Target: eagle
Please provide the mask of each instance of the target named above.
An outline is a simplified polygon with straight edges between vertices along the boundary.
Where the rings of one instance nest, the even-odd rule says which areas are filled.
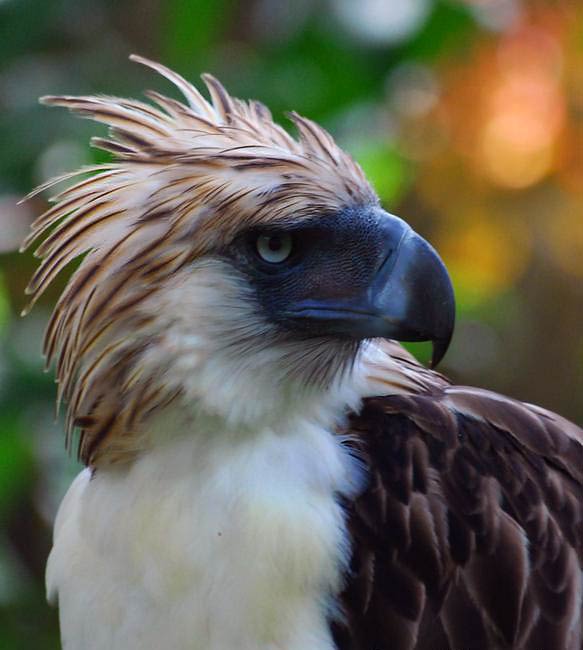
[[[583,478],[583,429],[548,411],[486,390],[455,385],[433,369],[446,352],[454,327],[454,295],[447,271],[436,251],[404,221],[384,210],[358,164],[315,122],[291,112],[297,138],[275,123],[263,103],[234,98],[211,75],[203,75],[210,99],[172,70],[139,56],[131,57],[172,81],[184,95],[183,102],[149,90],[146,102],[107,96],[48,96],[41,100],[110,126],[107,137],[94,137],[91,144],[112,154],[110,161],[61,176],[34,191],[67,182],[35,223],[22,248],[37,242],[40,264],[29,284],[30,308],[61,271],[75,261],[74,270],[51,315],[43,342],[47,365],[55,361],[59,400],[67,403],[66,440],[86,466],[72,483],[59,509],[47,571],[48,598],[58,605],[64,650],[481,650],[580,650],[582,646]],[[420,364],[398,342],[432,341],[432,368]]]

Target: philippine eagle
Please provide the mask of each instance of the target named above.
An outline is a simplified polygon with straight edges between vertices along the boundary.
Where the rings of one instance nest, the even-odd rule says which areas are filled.
[[[112,161],[55,179],[76,179],[35,222],[23,248],[40,241],[36,254],[42,261],[28,288],[33,304],[61,270],[78,257],[80,262],[54,308],[43,344],[48,364],[55,359],[59,398],[68,404],[67,443],[79,430],[78,454],[87,467],[73,482],[59,510],[47,572],[48,598],[59,605],[62,642],[65,650],[477,650],[481,649],[580,650],[582,641],[583,430],[552,413],[484,390],[454,386],[441,375],[420,365],[396,341],[433,340],[435,365],[446,351],[454,325],[454,298],[447,272],[435,250],[402,220],[385,212],[359,166],[317,124],[292,112],[298,140],[274,123],[264,104],[232,98],[213,76],[203,75],[211,100],[169,68],[132,56],[177,84],[187,103],[148,91],[150,103],[113,97],[46,97],[42,100],[111,126],[110,136],[91,141],[114,155]]]

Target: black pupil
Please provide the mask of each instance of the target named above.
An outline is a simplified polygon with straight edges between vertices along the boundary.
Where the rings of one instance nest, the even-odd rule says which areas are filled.
[[[273,236],[269,238],[267,243],[269,248],[271,252],[279,252],[283,247],[283,242],[281,237],[277,236]]]

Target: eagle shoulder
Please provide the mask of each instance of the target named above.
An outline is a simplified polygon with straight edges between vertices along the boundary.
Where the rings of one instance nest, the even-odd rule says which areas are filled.
[[[346,431],[356,454],[362,457],[370,472],[367,488],[353,501],[344,503],[352,542],[352,563],[340,601],[343,617],[333,625],[338,650],[403,649],[513,648],[520,649],[562,648],[580,650],[582,638],[583,491],[583,430],[553,413],[483,390],[450,385],[437,374],[431,387],[424,369],[424,388],[420,393],[369,398],[349,420]]]

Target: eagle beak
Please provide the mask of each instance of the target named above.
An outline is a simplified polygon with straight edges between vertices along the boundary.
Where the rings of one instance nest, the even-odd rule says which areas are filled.
[[[453,332],[455,319],[455,302],[452,284],[444,263],[431,245],[407,226],[396,248],[392,248],[376,274],[364,300],[363,306],[368,303],[371,331],[379,331],[376,335],[405,342],[431,341],[433,348],[431,367],[435,367],[444,356],[449,346]]]
[[[451,281],[444,264],[432,246],[416,233],[402,220],[392,215],[384,213],[379,226],[382,245],[377,264],[365,288],[351,293],[347,286],[347,298],[335,298],[311,299],[295,305],[293,317],[311,325],[316,332],[361,340],[376,337],[392,339],[405,342],[431,341],[433,345],[431,367],[435,367],[446,353],[453,333],[455,314],[455,301]]]

